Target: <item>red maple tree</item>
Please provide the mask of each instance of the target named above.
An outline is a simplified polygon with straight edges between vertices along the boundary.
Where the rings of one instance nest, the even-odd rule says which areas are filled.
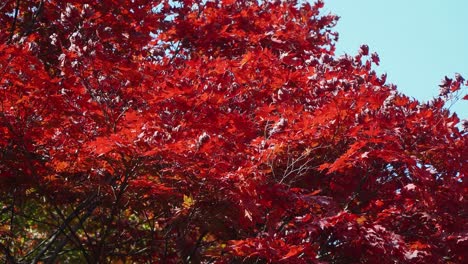
[[[441,85],[441,95],[424,104],[400,93],[372,70],[379,57],[363,44],[357,55],[337,57],[334,53],[336,15],[321,15],[322,1],[311,4],[300,1],[237,1],[67,0],[5,0],[0,5],[0,249],[6,263],[182,263],[466,263],[468,242],[466,181],[468,144],[466,125],[463,131],[458,117],[444,108],[447,98],[459,96],[466,81],[459,75],[445,79]]]

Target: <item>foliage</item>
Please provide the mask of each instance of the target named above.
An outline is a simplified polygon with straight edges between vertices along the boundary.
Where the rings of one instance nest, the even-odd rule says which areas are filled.
[[[444,108],[445,101],[468,84],[460,75],[443,80],[440,96],[422,104],[399,93],[371,68],[380,61],[364,44],[356,55],[334,56],[334,44],[338,36],[332,29],[338,17],[319,13],[324,3],[309,4],[296,1],[234,1],[68,0],[5,0],[0,5],[0,213],[0,246],[4,261],[11,263],[141,262],[192,263],[466,263],[468,242],[466,182],[468,143],[466,130],[460,130],[459,118]]]

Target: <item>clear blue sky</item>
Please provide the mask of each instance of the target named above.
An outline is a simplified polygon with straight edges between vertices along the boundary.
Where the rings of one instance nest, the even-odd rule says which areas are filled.
[[[375,70],[379,73],[388,73],[387,81],[396,84],[399,90],[405,94],[425,102],[438,94],[440,81],[446,75],[452,78],[457,71],[468,80],[468,0],[325,0],[324,12],[336,14],[341,17],[335,30],[339,32],[340,38],[337,44],[337,55],[345,53],[356,54],[361,44],[369,44],[370,50],[379,53],[381,65]],[[461,119],[468,118],[468,101],[460,100],[449,109],[455,111]],[[466,94],[468,89],[464,88],[463,92]]]

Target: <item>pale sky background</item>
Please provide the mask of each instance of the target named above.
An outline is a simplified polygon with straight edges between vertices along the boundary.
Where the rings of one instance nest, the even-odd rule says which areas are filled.
[[[361,44],[368,44],[371,52],[377,52],[380,57],[380,66],[375,70],[379,73],[387,73],[387,82],[396,84],[399,90],[405,94],[421,101],[428,100],[439,93],[438,85],[445,75],[452,78],[456,72],[468,79],[468,0],[325,0],[324,13],[332,13],[341,17],[335,30],[341,34],[337,44],[337,56],[345,52],[352,55],[356,54]],[[468,100],[460,100],[449,109],[456,112],[461,119],[468,118]],[[467,93],[468,89],[464,87],[462,96]]]

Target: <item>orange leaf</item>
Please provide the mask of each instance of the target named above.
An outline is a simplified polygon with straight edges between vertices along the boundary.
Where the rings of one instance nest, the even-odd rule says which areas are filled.
[[[426,244],[424,244],[418,241],[415,242],[410,245],[411,250],[412,249],[416,249],[414,250],[420,249],[424,249],[430,247]]]
[[[365,216],[360,216],[360,217],[356,219],[356,222],[360,225],[362,225],[365,221],[366,223],[366,219],[367,220]]]
[[[69,164],[68,163],[64,161],[61,161],[54,164],[54,166],[56,171],[58,172],[62,172],[66,170],[69,166]]]
[[[302,246],[291,246],[289,252],[280,260],[284,260],[290,258],[299,254],[303,251],[304,247]]]
[[[252,53],[251,52],[247,52],[244,56],[241,62],[240,63],[240,67],[241,67],[247,63],[251,58],[252,57]]]

